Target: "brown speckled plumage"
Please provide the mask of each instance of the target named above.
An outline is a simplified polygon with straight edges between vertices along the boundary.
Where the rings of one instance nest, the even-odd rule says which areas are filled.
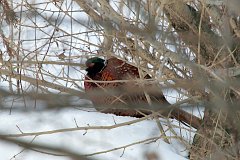
[[[140,117],[144,116],[135,108],[141,108],[141,113],[148,114],[152,113],[149,109],[158,110],[163,109],[163,107],[170,105],[165,98],[160,89],[160,87],[154,86],[150,84],[147,84],[143,86],[138,84],[135,80],[139,79],[139,75],[138,68],[127,63],[121,60],[114,57],[110,58],[105,63],[105,67],[103,61],[105,60],[95,57],[87,61],[86,65],[90,67],[87,68],[88,73],[85,78],[84,84],[86,92],[89,96],[97,110],[107,113],[113,113],[117,115],[126,116],[131,116]],[[174,109],[171,114],[171,117],[177,117],[182,119],[180,120],[186,122],[186,119],[191,118],[192,115],[182,110],[178,109]],[[146,90],[152,102],[159,107],[150,108],[146,96],[144,92]],[[155,87],[154,92],[148,91],[150,87]],[[148,74],[143,79],[149,79],[151,78]],[[201,122],[197,119],[197,126]],[[165,112],[166,117],[169,112],[168,110],[167,113]],[[113,83],[110,81],[119,81]],[[98,72],[93,73],[96,69]]]
[[[91,99],[96,107],[104,112],[108,112],[113,113],[120,115],[130,115],[138,117],[142,116],[140,113],[133,109],[135,107],[150,109],[145,106],[149,106],[145,95],[142,88],[135,82],[130,80],[135,80],[139,78],[138,68],[127,63],[119,59],[113,57],[113,58],[108,59],[105,68],[94,76],[86,76],[86,80],[107,81],[103,83],[85,82],[85,89],[89,94]],[[156,101],[160,104],[168,105],[168,103],[163,95],[161,91],[160,91],[157,96],[150,96],[152,101],[156,102]],[[124,82],[106,83],[109,81],[113,81],[116,80],[129,80],[129,82]],[[143,78],[147,79],[151,78],[148,74]],[[123,107],[127,109],[121,110],[117,108],[123,108]],[[105,108],[110,106],[111,108]]]

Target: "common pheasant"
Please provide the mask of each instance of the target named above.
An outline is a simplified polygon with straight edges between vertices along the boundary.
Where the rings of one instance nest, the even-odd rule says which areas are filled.
[[[114,57],[105,60],[98,57],[94,57],[86,60],[87,74],[85,77],[84,84],[85,90],[96,109],[102,112],[107,113],[111,113],[122,116],[142,117],[150,114],[154,111],[159,111],[165,116],[171,115],[169,116],[196,128],[200,127],[201,120],[193,115],[178,108],[174,108],[170,113],[170,104],[165,98],[160,88],[157,84],[151,84],[150,82],[151,76],[147,74],[144,77],[144,82],[148,82],[147,84],[143,84],[143,81],[140,81],[140,76],[138,70],[138,68],[123,61]]]

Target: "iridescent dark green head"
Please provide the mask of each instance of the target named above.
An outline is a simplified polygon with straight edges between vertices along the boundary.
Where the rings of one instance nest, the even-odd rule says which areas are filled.
[[[97,57],[92,57],[94,58],[89,58],[86,62],[85,64],[87,68],[86,71],[87,71],[87,75],[91,78],[94,79],[94,76],[102,70],[105,66],[105,60],[101,58]]]

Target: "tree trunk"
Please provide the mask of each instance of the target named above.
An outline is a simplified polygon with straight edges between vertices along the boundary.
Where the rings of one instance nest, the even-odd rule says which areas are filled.
[[[212,82],[217,83],[213,85],[204,84],[210,89],[209,95],[209,99],[206,103],[203,121],[203,123],[195,135],[190,153],[190,160],[207,159],[239,159],[239,128],[238,119],[239,115],[235,110],[239,104],[237,101],[238,93],[231,87],[230,78],[226,76],[224,80],[215,82],[210,76]],[[229,49],[234,46],[236,50],[232,52],[236,55],[239,49],[237,45],[232,43],[225,43],[224,38],[229,37],[234,37],[226,34],[226,28],[221,28],[229,24],[224,21],[220,21],[224,23],[220,25],[220,30],[224,33],[221,38],[213,32],[208,24],[210,24],[210,18],[205,18],[210,16],[214,18],[215,13],[209,5],[209,8],[202,7],[208,10],[208,14],[207,15],[202,8],[201,12],[197,11],[192,7],[181,1],[173,1],[175,3],[165,4],[165,12],[170,22],[177,32],[183,42],[190,46],[190,48],[197,56],[197,61],[199,65],[208,66],[212,65],[218,53],[221,52],[221,58],[227,59],[219,65],[214,66],[219,69],[225,68],[229,66],[234,66],[234,60],[239,60],[232,58],[226,58],[229,54]],[[225,19],[229,19],[228,15],[222,15]],[[223,43],[227,46],[222,49]],[[229,28],[227,33],[231,33]],[[228,82],[227,86],[224,82]],[[199,28],[201,28],[201,34],[199,29]]]

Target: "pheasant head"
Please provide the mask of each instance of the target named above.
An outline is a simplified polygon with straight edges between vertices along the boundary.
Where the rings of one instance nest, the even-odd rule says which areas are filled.
[[[93,57],[93,58],[88,59],[85,64],[87,68],[86,70],[87,72],[87,76],[92,79],[94,78],[92,77],[95,77],[97,73],[101,72],[104,69],[105,65],[105,60],[101,58],[97,57]]]

